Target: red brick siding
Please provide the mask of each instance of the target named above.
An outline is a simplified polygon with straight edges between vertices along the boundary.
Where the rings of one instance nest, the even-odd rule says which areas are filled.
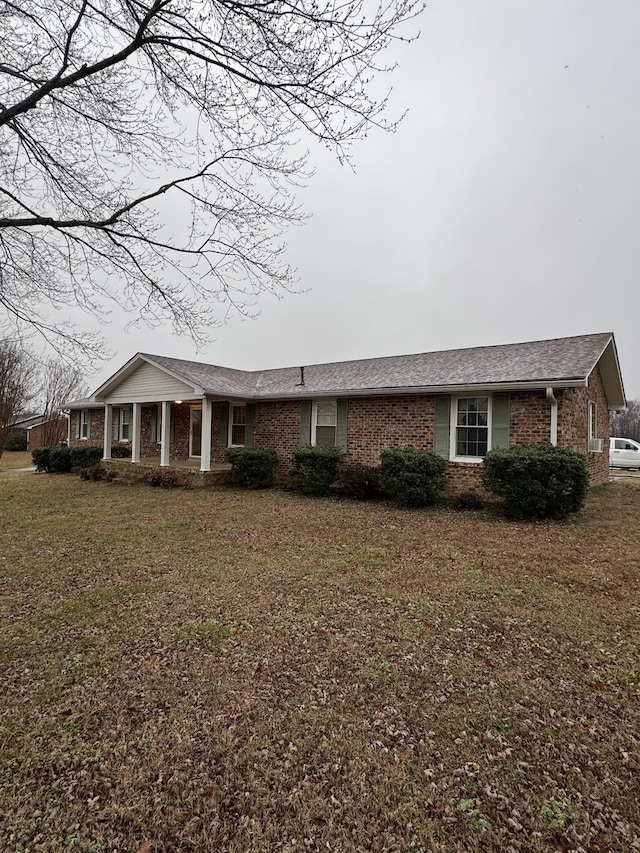
[[[557,394],[559,401],[558,432],[558,444],[587,455],[590,476],[592,485],[608,482],[609,476],[609,410],[599,369],[596,367],[589,377],[587,388],[568,389]],[[603,453],[588,453],[588,428],[587,419],[588,405],[590,401],[597,404],[597,438],[603,438]]]
[[[277,475],[283,477],[291,466],[292,452],[301,444],[300,437],[301,402],[297,401],[258,402],[255,406],[254,425],[254,445],[275,450],[278,455]]]
[[[347,439],[347,454],[351,461],[373,465],[378,464],[381,451],[388,447],[411,446],[433,451],[434,413],[434,395],[404,395],[396,397],[357,397],[349,400]],[[558,444],[587,454],[587,404],[590,399],[598,405],[598,437],[605,439],[603,453],[588,453],[588,461],[592,484],[608,481],[608,409],[600,375],[597,368],[590,377],[588,388],[557,391],[558,407]],[[284,475],[291,464],[292,451],[300,444],[301,401],[256,402],[254,410],[254,445],[276,450],[279,458],[278,473]],[[544,390],[511,393],[510,445],[550,441],[551,407]],[[453,494],[474,490],[482,492],[479,480],[482,464],[448,462],[446,474],[447,492]],[[175,437],[170,449],[170,458],[186,459],[189,451],[190,403],[172,404]],[[214,402],[212,411],[211,460],[213,464],[225,462],[226,444],[220,445],[220,429],[227,402]],[[151,444],[152,407],[143,406],[141,423],[141,453],[143,457],[160,455],[160,444]],[[104,416],[102,411],[92,409],[90,444],[102,444]],[[71,430],[72,444],[83,443],[76,438],[78,412],[73,412]]]
[[[354,461],[372,465],[378,464],[381,451],[391,447],[413,447],[433,451],[434,413],[434,397],[421,395],[407,396],[399,397],[360,397],[349,400],[347,437],[347,451]]]
[[[533,391],[531,392],[515,392],[510,394],[510,445],[512,446],[529,443],[550,442],[550,428],[551,406],[546,397],[545,391]]]

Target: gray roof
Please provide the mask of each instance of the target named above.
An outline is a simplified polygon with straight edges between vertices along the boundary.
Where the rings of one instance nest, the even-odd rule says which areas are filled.
[[[369,391],[391,391],[395,389],[444,388],[502,385],[506,386],[530,383],[550,384],[586,380],[613,338],[611,332],[531,342],[319,364],[304,366],[304,385],[300,366],[249,372],[162,356],[142,354],[143,358],[204,389],[209,393],[252,398],[306,397],[312,394],[322,395]]]

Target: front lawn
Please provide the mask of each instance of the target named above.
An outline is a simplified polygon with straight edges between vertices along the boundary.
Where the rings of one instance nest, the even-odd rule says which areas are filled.
[[[571,523],[510,524],[490,515],[443,510],[404,511],[384,505],[317,500],[277,492],[175,491],[80,481],[77,477],[5,473],[0,478],[0,850],[57,853],[324,851],[442,851],[640,851],[638,803],[640,488],[620,483],[595,490],[582,517]]]

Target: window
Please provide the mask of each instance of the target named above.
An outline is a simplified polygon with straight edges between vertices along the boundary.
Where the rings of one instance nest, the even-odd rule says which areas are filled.
[[[602,452],[603,448],[603,441],[597,437],[598,430],[597,421],[597,404],[589,400],[588,405],[587,419],[588,417],[588,436],[587,434],[588,448],[588,452]]]
[[[161,405],[158,404],[151,409],[150,436],[151,443],[156,444],[161,444]]]
[[[80,411],[79,420],[79,432],[78,437],[81,439],[89,439],[90,435],[90,417],[88,409],[84,409]]]
[[[311,444],[320,447],[336,447],[337,409],[337,402],[333,400],[331,401],[318,401],[314,403],[313,410]]]
[[[231,404],[230,408],[231,412],[229,427],[230,432],[229,439],[230,446],[244,446],[246,439],[246,404]]]
[[[151,415],[151,443],[161,444],[162,432],[162,404],[158,403],[152,410]],[[170,444],[174,444],[174,435],[175,429],[173,407],[171,407],[170,414],[170,429],[169,440]]]
[[[115,441],[125,441],[127,442],[131,440],[131,423],[132,411],[130,407],[114,407],[112,414],[112,439]]]
[[[455,409],[455,433],[454,440],[456,457],[466,457],[481,458],[485,456],[489,449],[489,397],[463,397],[457,399]]]

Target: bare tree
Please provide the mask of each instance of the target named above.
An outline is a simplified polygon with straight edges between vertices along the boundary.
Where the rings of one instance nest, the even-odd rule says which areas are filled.
[[[393,127],[382,118],[387,98],[373,95],[371,86],[380,54],[420,9],[421,0],[148,0],[6,0],[0,14],[0,302],[18,329],[36,328],[50,340],[88,347],[97,341],[49,318],[42,306],[78,306],[99,316],[112,298],[151,325],[170,318],[176,331],[190,333],[198,343],[232,311],[246,312],[257,292],[289,289],[295,279],[283,256],[282,235],[286,227],[303,219],[292,192],[306,177],[306,154],[298,146],[297,134],[310,134],[345,158],[348,145],[374,126]]]
[[[43,405],[42,444],[46,446],[56,445],[66,438],[67,431],[66,420],[63,409],[66,403],[86,395],[88,391],[82,373],[78,367],[60,359],[49,359],[43,366],[43,372],[40,396]]]
[[[640,400],[628,400],[626,411],[612,412],[610,418],[610,423],[611,435],[626,438],[630,438],[640,442]]]
[[[0,340],[0,457],[1,457],[11,432],[11,426],[13,422],[25,409],[28,402],[33,397],[34,381],[34,365],[31,355],[15,342],[8,340]]]

